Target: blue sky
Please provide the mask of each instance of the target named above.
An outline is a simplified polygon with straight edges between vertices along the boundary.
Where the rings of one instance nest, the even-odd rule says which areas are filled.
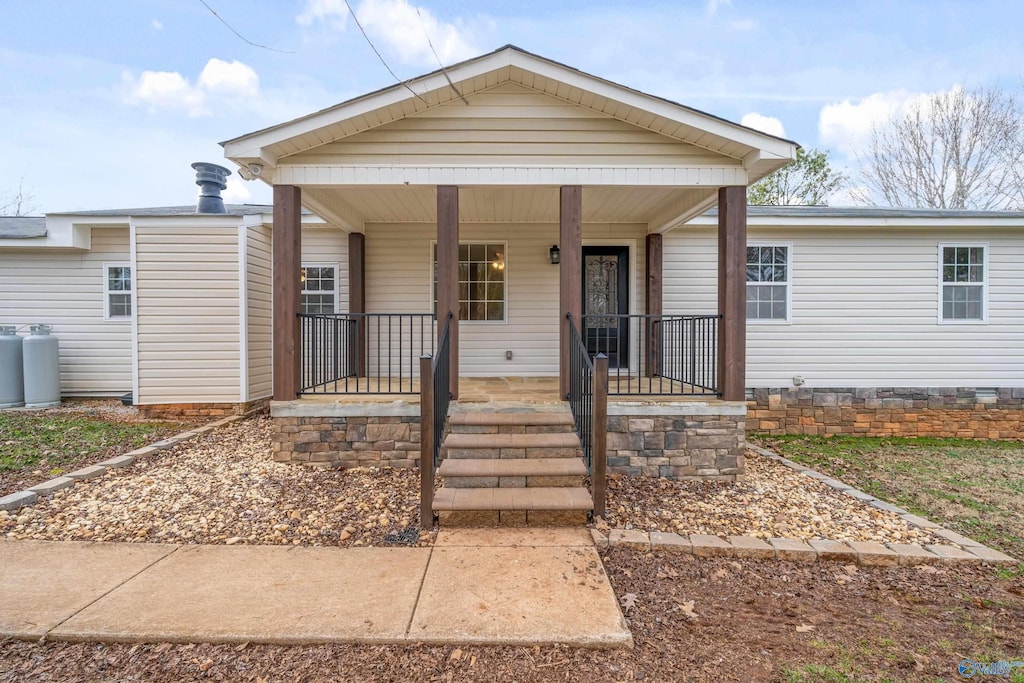
[[[189,162],[224,160],[218,142],[319,109],[394,82],[355,27],[342,0],[207,0],[208,4],[247,39],[282,51],[259,49],[240,40],[197,0],[6,0],[0,3],[0,151],[0,200],[22,184],[37,212],[192,203],[196,193]],[[1019,0],[836,1],[702,0],[647,2],[499,0],[495,2],[412,0],[349,0],[373,41],[400,78],[409,78],[438,68],[424,38],[425,28],[446,64],[511,43],[607,79],[798,140],[803,146],[829,149],[837,166],[852,167],[872,123],[921,96],[963,84],[1018,90],[1024,82],[1024,3]],[[233,201],[269,202],[269,190],[260,183],[243,183],[234,175],[227,195]]]

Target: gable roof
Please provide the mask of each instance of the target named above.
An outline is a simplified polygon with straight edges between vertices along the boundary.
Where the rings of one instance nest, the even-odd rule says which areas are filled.
[[[504,82],[514,82],[568,102],[743,162],[752,182],[791,161],[799,145],[793,141],[767,134],[678,103],[611,82],[511,45],[507,45],[492,52],[344,102],[306,116],[222,142],[227,157],[242,166],[252,163],[275,166],[286,157],[416,114],[448,104]]]

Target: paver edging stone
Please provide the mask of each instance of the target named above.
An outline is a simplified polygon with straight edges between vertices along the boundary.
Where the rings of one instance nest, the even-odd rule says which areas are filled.
[[[217,428],[246,418],[263,411],[260,407],[240,415],[234,415],[219,419],[206,425],[173,435],[162,440],[90,466],[85,467],[0,498],[0,510],[11,512],[35,503],[41,495],[52,495],[55,491],[64,489],[80,481],[103,476],[109,470],[133,465],[138,458],[165,450],[200,435],[208,433]],[[71,483],[64,482],[67,478]]]

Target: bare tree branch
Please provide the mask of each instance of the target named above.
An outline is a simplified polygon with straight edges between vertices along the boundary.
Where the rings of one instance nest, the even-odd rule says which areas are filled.
[[[16,191],[0,197],[0,215],[5,216],[25,216],[34,212],[37,208],[34,203],[35,195],[24,188],[24,178],[21,178]]]
[[[866,203],[906,207],[991,210],[1024,208],[1024,120],[1024,106],[1018,97],[993,89],[964,90],[959,88],[936,94],[913,104],[907,110],[874,127],[866,154],[861,157],[861,179],[867,190],[857,193],[857,198]]]

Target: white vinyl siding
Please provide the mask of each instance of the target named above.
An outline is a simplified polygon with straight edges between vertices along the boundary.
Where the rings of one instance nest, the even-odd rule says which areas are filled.
[[[136,314],[138,333],[138,404],[146,404],[240,401],[240,316],[239,231],[237,226],[216,226],[192,227],[170,223],[159,227],[135,226],[136,264]]]
[[[370,166],[547,166],[714,166],[742,168],[742,162],[631,124],[518,84],[506,83],[468,97],[469,105],[456,101],[281,159],[285,164],[316,166],[342,163],[347,167]]]
[[[246,286],[248,363],[248,399],[255,400],[269,396],[272,392],[272,335],[271,228],[267,226],[247,228]]]
[[[790,387],[794,375],[802,375],[810,387],[857,387],[1024,386],[1024,368],[1019,361],[1019,349],[1024,347],[1024,294],[1019,267],[1024,260],[1024,241],[1012,233],[971,228],[943,230],[884,229],[841,227],[831,229],[748,226],[750,242],[786,241],[800,257],[791,268],[791,325],[747,325],[747,385],[751,387]],[[676,230],[665,236],[665,311],[675,313],[715,313],[717,308],[717,245],[715,228],[695,227]],[[965,237],[988,244],[988,325],[943,325],[936,320],[940,294],[936,282],[936,245]]]
[[[132,390],[131,357],[131,323],[129,318],[105,320],[105,263],[127,263],[129,256],[129,232],[125,228],[92,228],[91,249],[86,251],[22,250],[15,252],[0,252],[0,324],[17,325],[25,335],[29,324],[42,323],[53,325],[52,334],[59,338],[61,390],[62,395],[81,396],[119,395]]]
[[[507,243],[507,303],[506,322],[478,322],[460,325],[460,374],[467,376],[549,376],[558,374],[559,266],[550,264],[547,250],[558,241],[558,226],[554,224],[463,224],[459,226],[460,242]],[[368,224],[366,232],[367,312],[431,312],[431,244],[436,238],[436,226],[427,224]],[[583,233],[584,244],[630,244],[630,266],[644,263],[645,224],[584,224]],[[630,282],[630,297],[637,310],[643,311],[644,279],[642,268],[634,269]],[[505,360],[505,351],[513,351],[513,360]]]

